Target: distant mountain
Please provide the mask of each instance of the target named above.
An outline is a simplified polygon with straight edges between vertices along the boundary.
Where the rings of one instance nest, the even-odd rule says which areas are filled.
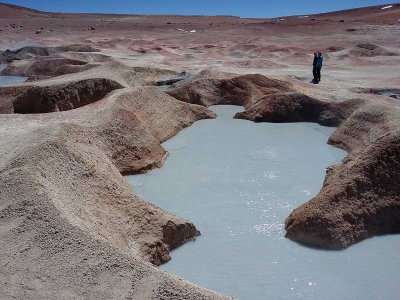
[[[330,18],[347,20],[354,19],[366,21],[374,21],[372,20],[380,21],[395,22],[399,21],[400,17],[400,3],[395,4],[391,4],[375,6],[359,8],[326,13],[317,15],[315,16]]]
[[[0,2],[0,19],[12,19],[16,18],[33,17],[46,17],[50,15],[51,14],[32,9],[24,7],[11,4],[5,3]]]
[[[304,16],[292,16],[280,17],[286,20],[295,20],[299,18],[306,18],[310,19],[313,18],[321,20],[322,19],[327,19],[337,21],[337,20],[354,21],[362,21],[393,22],[400,22],[400,3],[393,4],[389,4],[345,10]],[[0,19],[10,19],[30,17],[49,17],[56,14],[54,13],[44,12],[20,6],[0,2]]]
[[[373,21],[380,22],[399,22],[400,18],[400,2],[395,4],[389,4],[376,6],[364,7],[352,9],[331,12],[316,14],[311,14],[307,16],[288,16],[276,18],[273,19],[285,19],[286,21],[298,19],[298,18],[305,19],[329,20],[336,21],[344,20],[345,21],[365,21],[369,22]]]

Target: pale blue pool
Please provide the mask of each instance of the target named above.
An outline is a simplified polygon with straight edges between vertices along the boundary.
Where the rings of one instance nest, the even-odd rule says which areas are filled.
[[[16,84],[18,83],[25,82],[27,79],[27,77],[19,76],[6,76],[0,75],[0,86]],[[7,66],[4,64],[0,64],[0,72]]]

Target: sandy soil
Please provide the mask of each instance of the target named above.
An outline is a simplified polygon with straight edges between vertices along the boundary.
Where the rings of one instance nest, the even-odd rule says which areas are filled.
[[[55,14],[0,4],[0,62],[10,63],[2,73],[30,77],[27,83],[0,88],[0,211],[1,299],[8,299],[77,299],[221,299],[225,298],[153,267],[171,259],[169,251],[200,234],[193,224],[162,210],[137,196],[121,175],[161,167],[167,153],[160,144],[197,120],[216,116],[205,107],[217,103],[231,103],[245,106],[246,112],[235,116],[259,122],[281,122],[310,121],[329,126],[339,126],[328,142],[350,151],[342,165],[328,168],[324,186],[317,196],[294,211],[286,221],[287,236],[301,243],[339,250],[371,236],[400,231],[399,122],[398,100],[380,94],[386,91],[398,92],[400,81],[400,4],[385,9],[381,6],[312,16],[296,16],[271,19],[245,19],[233,17],[211,17]],[[322,51],[326,57],[320,85],[310,84],[312,56],[314,51]],[[153,85],[157,82],[175,77],[182,71],[190,72],[190,77],[162,91]]]

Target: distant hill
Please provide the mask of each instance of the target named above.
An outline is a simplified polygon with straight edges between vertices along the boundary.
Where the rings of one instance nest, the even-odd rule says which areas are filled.
[[[395,22],[399,21],[400,17],[400,3],[395,4],[391,4],[375,6],[359,8],[326,13],[315,15],[322,18],[326,17],[327,18],[339,19],[348,20],[379,21],[388,22]]]
[[[5,3],[0,2],[0,19],[11,19],[15,18],[34,17],[46,17],[50,14],[49,13],[43,12],[36,10],[24,7],[11,4]]]
[[[316,14],[311,14],[307,16],[287,16],[275,18],[273,19],[283,19],[287,21],[293,21],[299,19],[309,19],[324,20],[341,21],[339,20],[349,21],[382,22],[389,23],[399,22],[400,18],[400,3],[395,4],[388,4],[376,6],[364,7],[352,9],[331,12]]]
[[[345,10],[325,13],[310,15],[309,14],[308,19],[314,18],[319,20],[323,19],[353,21],[362,21],[393,22],[400,22],[400,3],[396,3],[394,4],[390,4]],[[37,10],[11,4],[0,2],[0,19],[13,19],[18,18],[41,17],[49,17],[57,14],[48,12],[44,12]],[[299,18],[304,18],[304,16],[287,16],[282,18],[293,21]],[[227,18],[227,16],[221,16],[221,18]],[[58,13],[57,15],[63,15]],[[275,17],[270,19],[276,19]],[[229,18],[234,18],[233,16]]]

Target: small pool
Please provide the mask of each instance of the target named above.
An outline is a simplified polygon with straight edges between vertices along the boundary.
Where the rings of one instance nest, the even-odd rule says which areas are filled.
[[[400,256],[397,251],[400,247],[399,236],[376,237],[342,251],[324,251],[307,248],[284,238],[284,221],[292,210],[318,193],[323,183],[326,167],[340,162],[346,155],[344,151],[327,145],[327,140],[334,129],[308,123],[275,124],[267,123],[255,123],[231,118],[243,108],[234,106],[216,106],[212,108],[218,115],[218,119],[199,121],[162,145],[171,153],[163,167],[143,175],[126,176],[128,180],[138,194],[166,210],[192,221],[203,234],[195,241],[188,243],[172,252],[172,260],[161,268],[204,287],[244,300],[289,299],[358,300],[373,299],[398,300],[400,293]]]
[[[9,85],[25,82],[27,79],[27,77],[19,76],[8,76],[0,75],[0,86]],[[0,73],[6,66],[6,64],[0,64]]]

